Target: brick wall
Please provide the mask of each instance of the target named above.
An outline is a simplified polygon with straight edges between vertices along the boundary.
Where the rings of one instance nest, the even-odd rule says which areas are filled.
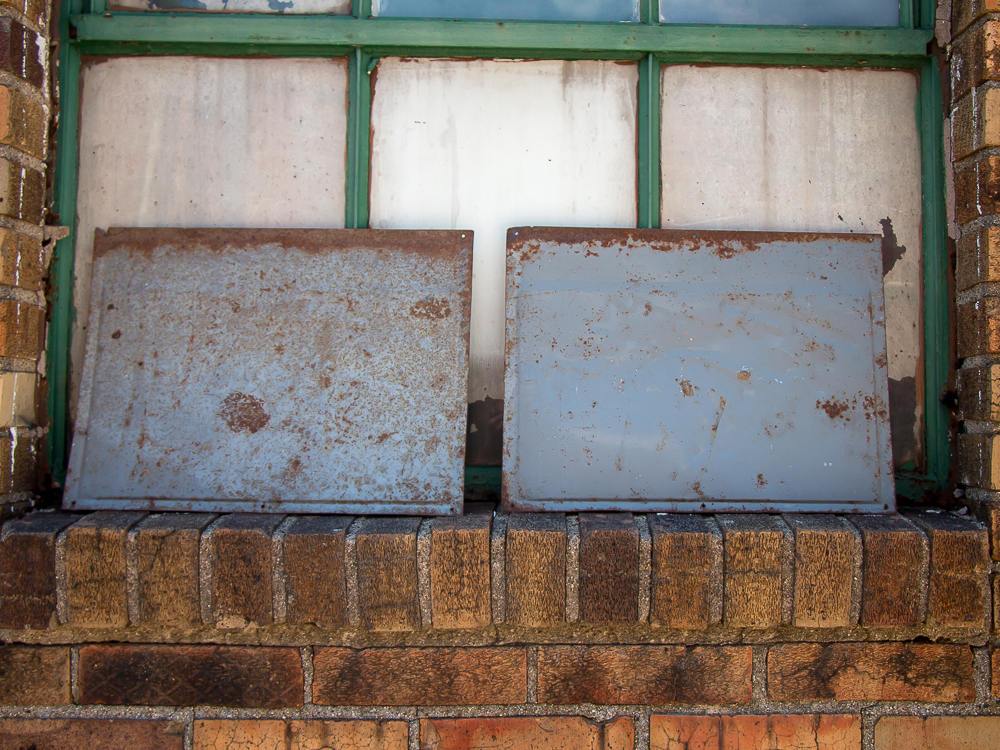
[[[45,279],[48,251],[43,241],[46,198],[46,167],[49,121],[48,49],[49,5],[45,0],[0,0],[0,515],[27,506],[37,485],[37,459],[42,442],[40,410],[40,360],[43,352],[45,332]]]

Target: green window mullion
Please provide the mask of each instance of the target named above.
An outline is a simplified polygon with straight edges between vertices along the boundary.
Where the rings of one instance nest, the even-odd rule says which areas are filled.
[[[366,19],[372,17],[372,0],[352,0],[352,15],[357,18]]]
[[[346,209],[345,226],[349,228],[367,228],[369,221],[370,145],[371,119],[371,99],[372,95],[371,78],[377,59],[363,49],[357,48],[349,56],[349,97],[347,139]]]
[[[918,26],[916,15],[917,8],[915,4],[921,0],[900,0],[899,7],[899,26],[903,28],[917,28]]]
[[[659,0],[639,0],[639,21],[644,24],[650,24],[659,25]]]
[[[638,200],[637,220],[639,228],[658,228],[660,224],[660,202],[661,180],[660,145],[661,112],[660,91],[660,63],[655,55],[648,55],[639,62],[638,103],[638,146],[637,160],[638,178],[637,182]]]

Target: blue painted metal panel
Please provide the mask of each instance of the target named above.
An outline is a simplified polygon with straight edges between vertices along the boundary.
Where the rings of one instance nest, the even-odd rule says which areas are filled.
[[[520,510],[888,511],[894,507],[880,237],[854,235],[517,228],[509,232],[507,266],[507,344],[503,487],[506,506]]]
[[[64,507],[70,508],[127,508],[220,511],[442,514],[462,511],[472,250],[472,233],[345,230],[138,229],[97,232],[88,344]]]

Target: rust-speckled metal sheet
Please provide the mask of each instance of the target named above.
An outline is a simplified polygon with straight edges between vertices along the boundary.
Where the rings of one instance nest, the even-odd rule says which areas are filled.
[[[894,508],[880,237],[864,235],[518,228],[508,235],[503,497],[508,508],[520,510],[767,511],[883,512]]]
[[[435,231],[184,229],[123,229],[97,233],[88,345],[65,501],[66,508],[135,508],[231,511],[441,514],[461,512],[463,492],[472,248],[472,232]]]

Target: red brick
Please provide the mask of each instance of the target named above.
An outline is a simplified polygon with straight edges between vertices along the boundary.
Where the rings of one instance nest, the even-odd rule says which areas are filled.
[[[286,592],[287,621],[296,624],[311,624],[331,629],[347,624],[345,539],[351,518],[332,516],[302,516],[293,519],[282,540],[282,545]]]
[[[70,703],[70,660],[68,647],[44,647],[7,645],[0,647],[0,705],[57,705]]]
[[[875,750],[1000,750],[1000,717],[990,716],[933,716],[929,717],[909,716],[888,716],[880,719],[875,727]]]
[[[538,702],[563,705],[583,703],[622,705],[629,704],[710,704],[731,705],[748,703],[751,695],[751,649],[746,647],[617,646],[542,646],[538,658]]]
[[[672,514],[649,517],[652,541],[651,606],[651,621],[655,624],[678,629],[703,629],[721,622],[723,585],[723,549],[721,532],[713,519],[705,516]]]
[[[232,514],[221,518],[208,530],[208,540],[211,589],[211,620],[217,627],[239,629],[249,624],[268,625],[273,624],[273,565],[272,534],[284,518],[279,515],[251,514]]]
[[[400,631],[415,630],[420,627],[419,592],[417,565],[417,534],[421,520],[412,518],[369,518],[358,521],[355,548],[357,562],[359,607],[362,624],[368,629],[375,631]]]
[[[48,46],[39,34],[6,15],[0,18],[0,69],[17,75],[33,85],[40,88],[43,84],[45,72],[41,60],[41,55],[47,52]]]
[[[0,750],[65,750],[69,748],[85,748],[89,750],[132,750],[182,750],[184,746],[184,725],[178,722],[162,721],[114,719],[2,719],[0,723]]]
[[[66,531],[65,540],[66,599],[68,623],[83,627],[124,627],[129,623],[127,598],[126,562],[127,558],[126,546],[128,530],[146,515],[139,512],[96,512],[85,517]]]
[[[209,514],[183,513],[170,513],[150,516],[134,528],[129,535],[130,554],[135,561],[137,624],[153,624],[179,626],[192,626],[201,624],[199,569],[199,547],[202,531],[214,517]]]
[[[0,494],[31,492],[38,489],[38,467],[39,453],[44,447],[38,437],[32,434],[32,428],[23,427],[0,431]]]
[[[440,629],[453,629],[486,627],[491,624],[490,514],[479,513],[456,517],[432,519],[431,524],[430,579],[431,587],[431,611],[433,627]]]
[[[787,702],[833,700],[952,702],[969,701],[975,698],[972,651],[968,646],[901,643],[843,643],[823,644],[805,643],[772,647],[768,654],[768,689],[771,699]]]
[[[899,515],[854,516],[851,521],[859,530],[862,536],[863,553],[861,625],[872,627],[915,627],[924,623],[926,612],[926,596],[929,574],[929,543],[926,536],[914,525]]]
[[[406,722],[294,720],[290,721],[253,719],[249,720],[199,720],[194,722],[193,750],[318,750],[322,748],[333,750],[408,750],[408,727]]]
[[[1000,699],[1000,651],[993,651],[991,658],[991,672],[992,676],[991,683],[991,690],[992,694],[995,699]]]
[[[10,87],[0,86],[0,143],[7,144],[38,158],[45,158],[45,137],[48,127],[48,118],[40,101],[28,96],[19,90]]]
[[[919,513],[909,517],[924,529],[930,540],[930,575],[927,624],[932,626],[970,628],[984,631],[988,629],[991,596],[989,585],[990,558],[988,533],[983,525],[976,521],[945,513]]]
[[[862,728],[860,715],[831,715],[695,716],[653,715],[650,721],[650,750],[754,750],[766,748],[806,748],[813,750],[860,750]]]
[[[535,627],[563,623],[566,618],[566,578],[567,532],[566,519],[563,514],[511,514],[508,518],[505,544],[506,594],[506,622],[513,625]]]
[[[314,659],[313,699],[315,703],[326,705],[429,705],[520,704],[527,700],[527,657],[524,649],[515,647],[492,647],[488,648],[379,648],[355,650],[346,648],[317,648]]]
[[[638,620],[639,578],[638,566],[639,534],[631,513],[580,514],[579,591],[579,611],[581,621],[591,623],[621,623],[634,622]]]
[[[425,719],[420,722],[420,750],[470,750],[474,748],[505,748],[527,750],[632,750],[635,742],[635,730],[632,718],[620,717],[601,724],[581,717],[520,717],[453,719]]]
[[[90,645],[80,648],[78,685],[80,704],[188,706],[202,705],[253,708],[281,708],[302,706],[304,698],[304,680],[300,651],[293,648],[263,647],[160,645]]]
[[[792,594],[793,547],[791,534],[780,518],[771,516],[730,515],[717,518],[723,532],[725,556],[725,572],[724,617],[726,624],[733,627],[759,629],[788,624],[791,618]]]
[[[45,628],[54,623],[56,612],[56,588],[55,565],[56,539],[61,531],[77,520],[78,516],[59,513],[34,513],[22,519],[11,521],[4,525],[0,541],[0,628]]]
[[[41,353],[44,345],[45,319],[44,311],[36,306],[12,300],[2,300],[0,304],[0,356],[29,359],[36,359]]]

